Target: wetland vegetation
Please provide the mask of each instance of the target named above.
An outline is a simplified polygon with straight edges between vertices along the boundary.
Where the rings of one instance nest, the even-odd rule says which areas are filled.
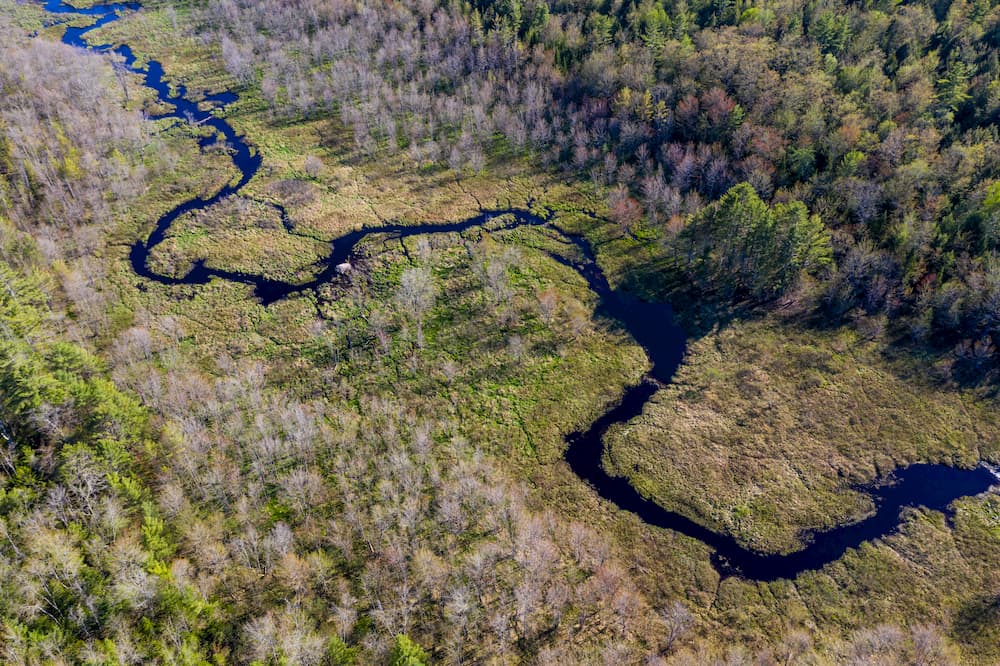
[[[998,68],[999,8],[988,2],[841,4],[521,1],[376,3],[153,0],[141,5],[0,2],[0,586],[0,650],[8,663],[991,663],[1000,657],[1000,501],[984,463],[1000,462],[995,387]],[[800,567],[796,556],[877,519],[879,527]]]

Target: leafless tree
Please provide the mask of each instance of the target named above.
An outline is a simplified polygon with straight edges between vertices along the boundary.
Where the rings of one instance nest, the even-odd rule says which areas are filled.
[[[436,297],[436,290],[432,274],[429,269],[422,267],[413,267],[403,271],[399,288],[396,296],[397,302],[401,308],[413,321],[416,327],[416,345],[421,348],[424,344],[423,324],[426,313],[434,304]]]
[[[683,639],[694,627],[695,620],[693,615],[681,601],[676,600],[658,612],[665,626],[664,643],[664,651],[669,652],[679,640]]]

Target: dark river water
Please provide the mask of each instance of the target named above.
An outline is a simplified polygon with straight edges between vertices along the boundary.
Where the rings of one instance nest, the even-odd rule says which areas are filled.
[[[646,302],[611,288],[595,259],[592,248],[584,238],[561,231],[546,217],[521,209],[483,210],[476,216],[460,221],[414,226],[390,224],[353,231],[333,241],[320,271],[305,283],[290,283],[252,274],[211,268],[199,260],[182,278],[159,274],[149,267],[150,252],[163,241],[173,222],[186,213],[206,208],[239,191],[258,173],[262,156],[226,121],[189,98],[183,85],[170,90],[159,62],[151,61],[140,69],[129,46],[90,45],[85,38],[88,31],[117,19],[121,12],[139,10],[139,4],[123,3],[76,9],[58,0],[50,0],[44,4],[49,13],[93,16],[97,22],[85,28],[68,28],[62,41],[76,47],[121,54],[127,67],[144,78],[144,84],[174,110],[156,118],[178,118],[212,127],[231,148],[232,161],[241,176],[211,197],[189,199],[160,217],[150,235],[132,246],[129,259],[136,274],[148,280],[170,285],[202,285],[215,278],[249,285],[264,305],[316,288],[338,278],[336,265],[354,258],[358,245],[372,235],[404,237],[427,234],[460,232],[477,227],[493,230],[523,226],[548,226],[577,248],[576,258],[553,255],[556,260],[576,270],[600,298],[599,314],[620,323],[645,350],[653,368],[642,382],[625,390],[624,395],[585,430],[567,435],[565,459],[574,473],[606,500],[651,525],[680,532],[713,548],[713,562],[721,574],[767,581],[793,577],[804,571],[817,569],[838,559],[850,548],[892,533],[898,527],[900,510],[907,506],[922,506],[950,514],[949,505],[957,498],[983,493],[999,480],[987,468],[963,469],[933,464],[917,464],[898,470],[889,477],[864,488],[877,507],[874,513],[857,522],[806,535],[804,549],[785,555],[766,554],[747,549],[730,536],[709,529],[680,514],[665,509],[640,495],[625,478],[611,476],[602,468],[603,438],[610,426],[636,418],[657,389],[670,382],[683,357],[686,339],[668,304]],[[236,94],[225,93],[205,98],[202,103],[216,109],[236,101]],[[202,149],[216,141],[216,136],[201,139]]]

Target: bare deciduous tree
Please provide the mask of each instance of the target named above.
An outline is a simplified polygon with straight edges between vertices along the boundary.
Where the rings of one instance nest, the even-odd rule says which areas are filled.
[[[681,601],[676,600],[658,612],[665,626],[664,641],[664,652],[670,651],[678,641],[684,638],[693,628],[695,620],[693,615]]]
[[[421,348],[424,344],[423,324],[426,313],[434,304],[436,297],[436,290],[432,274],[429,269],[422,267],[413,267],[403,271],[399,288],[397,292],[397,301],[399,305],[408,316],[412,318],[416,328],[416,345]]]

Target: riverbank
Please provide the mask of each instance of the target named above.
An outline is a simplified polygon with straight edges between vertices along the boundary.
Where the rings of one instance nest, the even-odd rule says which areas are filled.
[[[647,360],[614,321],[599,316],[593,294],[575,271],[551,258],[549,249],[567,250],[564,243],[535,229],[515,229],[493,235],[446,235],[430,241],[434,257],[426,261],[438,284],[440,299],[428,316],[425,346],[415,345],[404,313],[396,311],[392,299],[404,267],[423,260],[420,238],[383,242],[372,256],[362,282],[347,289],[350,298],[322,298],[323,315],[330,324],[318,333],[310,331],[315,321],[314,302],[308,297],[263,307],[253,301],[252,289],[218,280],[206,285],[144,285],[145,291],[125,296],[155,316],[169,313],[183,318],[188,331],[184,344],[209,367],[221,352],[263,360],[271,383],[289,393],[360,405],[361,394],[399,401],[419,416],[454,419],[457,433],[483,444],[491,456],[509,463],[514,477],[531,479],[537,486],[535,502],[564,492],[565,497],[554,505],[571,516],[578,511],[616,536],[615,554],[642,562],[649,589],[686,597],[726,640],[767,641],[785,630],[783,622],[810,624],[803,609],[850,604],[902,583],[887,572],[865,576],[865,569],[891,560],[885,545],[868,545],[826,573],[806,576],[802,581],[762,586],[732,579],[720,584],[711,569],[707,550],[674,535],[652,534],[627,515],[615,515],[562,472],[539,466],[539,462],[559,465],[560,434],[587,424],[622,387],[639,380]],[[361,171],[324,150],[314,200],[289,207],[301,228],[338,229],[332,240],[357,219],[345,214],[332,222],[317,210],[354,197],[354,210],[369,209],[371,218],[404,215],[418,205],[402,200],[419,189],[422,176],[412,174],[400,193],[393,191],[392,169],[382,164],[376,173]],[[311,182],[297,166],[314,147],[307,125],[289,128],[254,115],[233,122],[241,128],[260,123],[265,176],[260,188],[270,196],[283,197],[281,188],[265,189],[283,182]],[[438,185],[421,194],[437,219],[463,219],[454,209],[476,210],[475,196],[499,198],[507,187],[496,177],[457,182],[437,173]],[[854,606],[855,617],[828,617],[837,634],[849,632],[858,621],[907,620],[912,610],[892,602],[875,613]],[[511,308],[501,307],[484,293],[489,265],[502,259]],[[927,552],[927,540],[908,541],[920,526],[911,513],[902,534],[888,541],[914,543],[913,557]],[[927,616],[943,622],[967,599],[967,586]],[[987,516],[984,507],[962,501],[956,524],[968,526],[966,511]],[[540,295],[548,288],[556,289],[556,314],[546,315]],[[124,294],[136,282],[123,263],[116,278]],[[926,611],[936,597],[918,584],[906,588],[924,595],[916,606]],[[929,513],[934,530],[919,535],[944,538],[951,532]],[[786,594],[802,599],[785,610],[773,601]],[[343,169],[368,182],[350,190]],[[682,553],[659,559],[667,542]],[[389,343],[379,341],[379,311]],[[587,230],[596,238],[614,231],[600,228]],[[333,195],[319,186],[337,182]],[[605,244],[597,256],[608,264]],[[528,182],[523,191],[545,188]],[[978,581],[989,586],[988,571]]]
[[[895,468],[918,462],[933,462],[970,467],[1000,454],[994,434],[998,427],[995,412],[969,394],[942,388],[917,372],[917,364],[883,358],[880,346],[847,330],[815,331],[772,320],[736,321],[695,341],[675,383],[658,393],[637,420],[612,432],[606,462],[611,470],[627,475],[644,493],[702,523],[734,535],[747,546],[765,551],[790,552],[800,548],[799,531],[828,529],[837,523],[852,522],[872,510],[870,500],[850,486],[870,482]]]

